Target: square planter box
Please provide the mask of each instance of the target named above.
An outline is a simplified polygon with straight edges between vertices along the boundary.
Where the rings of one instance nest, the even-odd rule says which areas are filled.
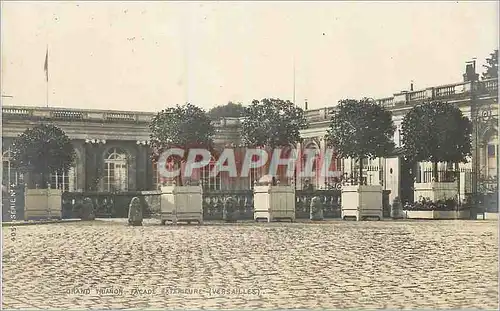
[[[282,220],[286,219],[292,222],[295,221],[295,188],[292,186],[276,186],[267,185],[263,186],[254,186],[254,220],[265,219],[269,222],[277,220]]]
[[[434,211],[434,219],[470,219],[470,210],[461,210],[459,211]]]
[[[161,223],[164,224],[169,221],[176,225],[179,222],[188,222],[186,223],[196,222],[202,225],[203,219],[202,194],[202,190],[201,186],[165,186],[161,188],[161,199],[160,203],[161,207],[161,216],[160,214]]]
[[[434,211],[404,211],[406,218],[411,219],[470,219],[470,210],[452,211]]]
[[[351,186],[342,186],[342,208],[341,215],[342,219],[346,219],[348,217],[354,217],[357,221],[370,217],[378,218],[381,221],[383,217],[382,186],[378,185],[355,185]]]
[[[431,210],[427,211],[414,211],[406,210],[404,212],[407,219],[434,219],[434,211]]]
[[[62,191],[59,189],[26,189],[25,192],[24,220],[62,219]]]
[[[498,213],[495,213],[487,212],[485,213],[484,214],[484,219],[487,220],[498,220]]]

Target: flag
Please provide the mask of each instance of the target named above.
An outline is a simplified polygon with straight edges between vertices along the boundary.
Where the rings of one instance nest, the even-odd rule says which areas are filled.
[[[46,77],[46,81],[48,82],[48,45],[47,47],[45,61],[44,65],[44,69]]]

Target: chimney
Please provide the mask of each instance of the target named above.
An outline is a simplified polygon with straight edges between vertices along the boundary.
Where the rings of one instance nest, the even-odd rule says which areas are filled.
[[[463,74],[464,83],[465,82],[474,81],[478,80],[479,76],[480,75],[476,73],[475,62],[475,58],[474,60],[466,63],[466,67],[465,74]]]
[[[412,81],[411,79],[410,90],[411,91],[415,90],[414,89],[413,79]]]
[[[306,98],[305,100],[305,109],[307,112],[308,108],[308,102]]]

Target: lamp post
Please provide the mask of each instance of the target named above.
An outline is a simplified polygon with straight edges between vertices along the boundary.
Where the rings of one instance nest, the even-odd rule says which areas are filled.
[[[93,190],[98,191],[98,183],[100,176],[99,169],[99,165],[97,157],[97,151],[99,150],[99,146],[102,145],[106,144],[106,140],[102,139],[85,139],[85,144],[91,148],[86,150],[90,153],[92,154],[92,160],[94,167],[93,181],[89,183],[86,179],[86,181],[88,190],[92,190],[91,188],[95,188]],[[96,149],[98,150],[93,150]]]

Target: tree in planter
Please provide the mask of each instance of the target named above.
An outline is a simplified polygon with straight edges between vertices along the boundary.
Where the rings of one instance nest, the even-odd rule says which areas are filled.
[[[286,147],[301,141],[300,130],[308,127],[303,110],[287,100],[276,99],[272,98],[266,98],[261,100],[254,100],[251,105],[245,108],[244,115],[244,119],[242,123],[242,141],[245,146],[257,148],[268,148],[272,150],[275,148]]]
[[[180,105],[162,110],[154,117],[150,124],[151,136],[150,145],[153,150],[152,161],[157,161],[162,151],[169,148],[180,148],[186,151],[184,157],[171,157],[170,159],[174,165],[178,166],[187,158],[189,148],[207,148],[211,150],[213,146],[213,138],[215,134],[215,129],[210,119],[203,109],[189,103],[184,105]],[[182,185],[182,179],[179,175],[177,179],[179,185]]]
[[[332,116],[329,129],[327,130],[326,139],[337,151],[338,155],[344,158],[357,158],[359,161],[359,181],[362,186],[363,182],[363,159],[370,158],[385,157],[393,151],[394,145],[392,139],[395,129],[391,113],[373,101],[365,98],[360,100],[349,99],[339,100],[338,111]]]
[[[428,161],[433,163],[433,180],[438,181],[438,162],[451,162],[457,164],[461,162],[466,163],[466,158],[471,155],[471,144],[472,124],[470,120],[464,116],[459,108],[451,104],[442,102],[427,102],[412,108],[405,116],[402,123],[402,136],[403,152],[408,159],[412,162]]]
[[[11,151],[13,162],[23,171],[32,173],[33,175],[29,182],[37,184],[41,188],[47,188],[49,180],[50,174],[56,173],[60,174],[67,173],[74,161],[76,155],[70,139],[65,132],[56,126],[49,124],[41,124],[25,131],[14,140]]]

